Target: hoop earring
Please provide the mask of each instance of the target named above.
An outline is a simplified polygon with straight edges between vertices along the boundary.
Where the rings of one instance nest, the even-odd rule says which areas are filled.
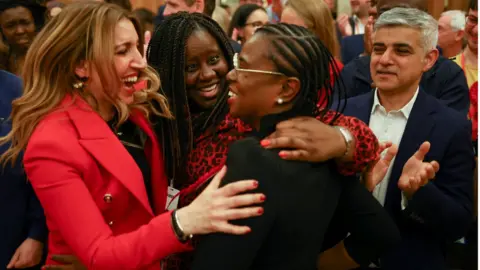
[[[283,105],[283,101],[284,102],[282,98],[278,98],[277,100],[277,104],[281,105],[282,103]]]

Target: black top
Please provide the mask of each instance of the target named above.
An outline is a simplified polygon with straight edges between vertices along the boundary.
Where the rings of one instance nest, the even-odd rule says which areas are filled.
[[[222,185],[244,179],[256,179],[259,183],[258,189],[254,191],[266,194],[266,200],[263,206],[265,211],[263,216],[231,222],[240,225],[247,225],[253,230],[250,234],[239,236],[217,233],[203,237],[195,251],[195,257],[191,270],[245,270],[249,269],[276,270],[316,270],[317,259],[322,250],[339,242],[350,232],[349,236],[345,239],[345,245],[351,257],[360,264],[366,266],[387,251],[401,239],[397,227],[374,197],[355,179],[341,176],[332,162],[316,163],[289,161],[282,160],[278,155],[279,150],[267,150],[260,146],[259,140],[272,132],[275,128],[275,124],[291,117],[291,113],[266,116],[262,121],[260,130],[251,137],[233,143],[230,147],[227,158],[227,173],[223,180]]]
[[[151,169],[144,150],[144,141],[143,139],[146,135],[135,124],[128,120],[122,124],[119,128],[115,129],[115,120],[109,121],[109,125],[135,161],[137,165],[140,169],[142,173],[150,205],[152,205],[152,199],[151,176]]]

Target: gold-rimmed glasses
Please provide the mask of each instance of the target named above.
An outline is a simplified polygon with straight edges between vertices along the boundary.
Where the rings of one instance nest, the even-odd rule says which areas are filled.
[[[234,70],[242,72],[256,73],[260,74],[275,75],[282,76],[286,76],[286,75],[280,72],[270,71],[261,70],[251,69],[247,69],[239,68],[238,57],[238,53],[235,53],[233,58]]]

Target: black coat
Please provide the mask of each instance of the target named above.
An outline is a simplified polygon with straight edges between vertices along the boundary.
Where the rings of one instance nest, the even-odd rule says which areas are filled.
[[[223,180],[223,185],[243,179],[257,179],[260,187],[253,192],[262,192],[267,196],[263,206],[265,211],[262,216],[233,222],[236,224],[249,226],[253,232],[242,236],[222,234],[214,234],[203,237],[196,249],[192,270],[245,270],[249,269],[276,270],[315,270],[317,259],[322,250],[342,240],[348,230],[351,234],[345,241],[346,247],[352,257],[358,262],[367,265],[378,257],[400,240],[398,229],[383,208],[363,186],[356,180],[339,175],[333,162],[317,163],[287,161],[280,158],[277,150],[266,150],[259,143],[260,139],[271,133],[278,122],[288,118],[289,113],[264,117],[259,133],[254,136],[233,143],[230,147],[227,158],[227,173]]]

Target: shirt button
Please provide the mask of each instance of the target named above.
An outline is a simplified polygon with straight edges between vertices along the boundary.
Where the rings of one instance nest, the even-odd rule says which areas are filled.
[[[108,193],[104,195],[104,201],[107,203],[111,203],[113,199],[112,195]]]
[[[109,221],[108,224],[110,227],[113,226],[114,222],[113,221]]]

